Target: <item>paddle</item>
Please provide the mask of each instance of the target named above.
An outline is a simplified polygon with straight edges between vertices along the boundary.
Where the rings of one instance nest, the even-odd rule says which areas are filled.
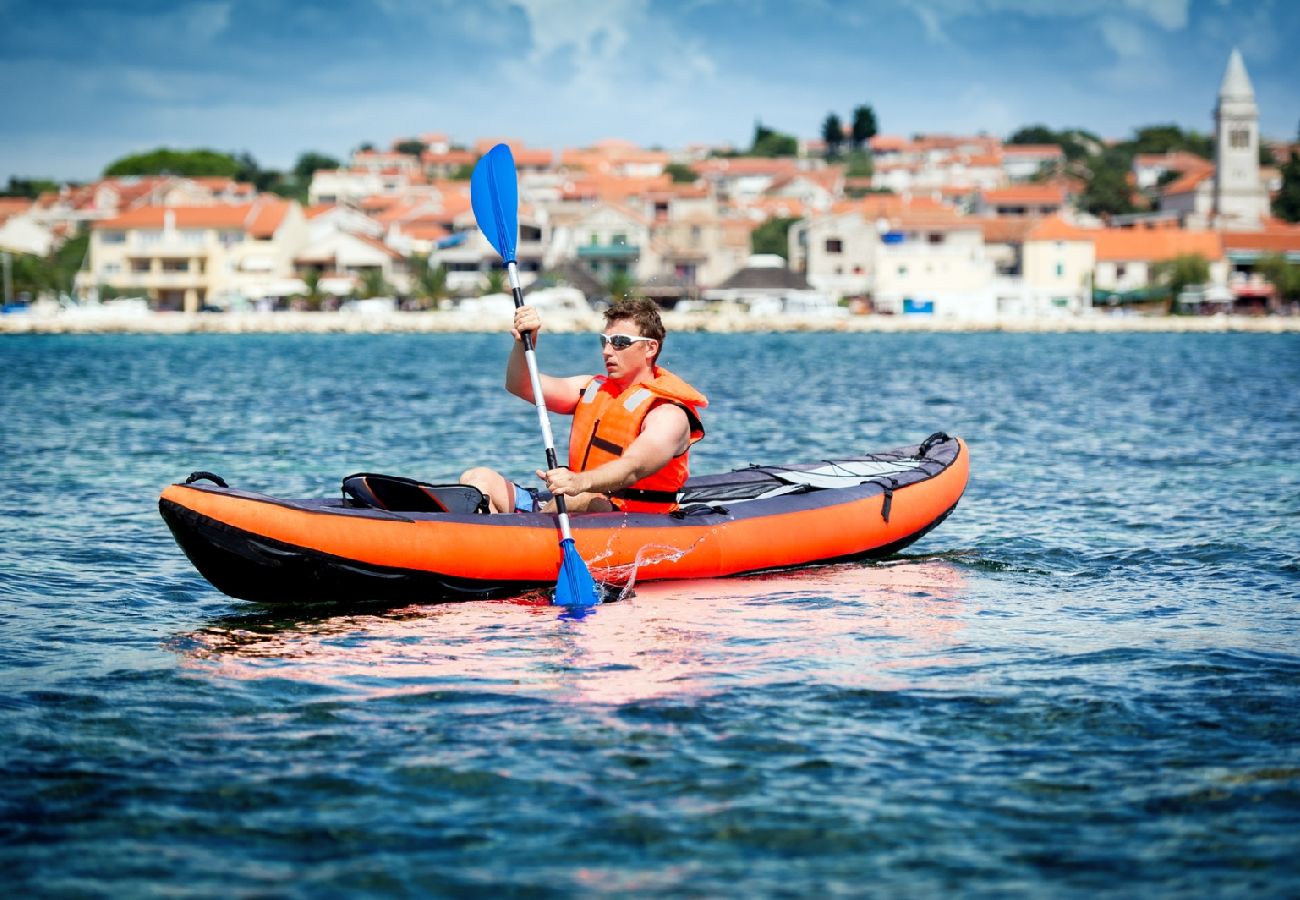
[[[507,144],[497,144],[476,163],[471,179],[471,201],[477,224],[489,242],[501,256],[507,271],[516,309],[524,305],[515,255],[518,231],[517,210],[518,200],[517,177],[513,156]],[[591,606],[601,602],[600,594],[586,565],[577,551],[571,532],[564,495],[555,495],[560,536],[561,561],[553,603],[564,606]],[[540,383],[531,332],[523,332],[522,337],[527,367],[546,451],[548,469],[558,468],[554,441]]]

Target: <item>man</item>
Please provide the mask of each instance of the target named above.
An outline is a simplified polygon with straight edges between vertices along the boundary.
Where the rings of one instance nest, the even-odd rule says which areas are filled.
[[[539,374],[545,407],[550,411],[575,416],[570,436],[568,466],[536,472],[550,495],[563,495],[570,513],[618,510],[630,512],[669,512],[677,508],[677,493],[689,475],[689,447],[705,435],[698,413],[708,402],[699,391],[655,363],[662,349],[665,332],[656,303],[643,297],[616,301],[604,314],[606,325],[600,337],[606,374],[562,378]],[[491,468],[475,467],[462,474],[460,481],[477,487],[487,496],[492,512],[555,511],[554,500],[512,482]],[[537,310],[526,306],[516,310],[512,330],[516,342],[507,362],[506,390],[530,403],[534,401],[521,335],[530,331],[536,343],[542,325]]]

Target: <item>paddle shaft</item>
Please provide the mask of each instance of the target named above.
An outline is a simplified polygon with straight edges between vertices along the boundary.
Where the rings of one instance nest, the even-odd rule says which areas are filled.
[[[545,444],[548,469],[558,468],[558,460],[554,445],[554,439],[542,391],[531,332],[523,332],[521,336],[524,348],[524,353],[536,409]],[[524,305],[522,291],[516,262],[510,259],[506,266],[514,303],[516,310]],[[562,539],[572,539],[564,495],[556,494],[555,500]]]

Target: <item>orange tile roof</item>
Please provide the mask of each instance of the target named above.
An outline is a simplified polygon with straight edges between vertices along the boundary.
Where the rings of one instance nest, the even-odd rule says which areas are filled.
[[[422,162],[426,165],[434,165],[457,166],[473,164],[481,154],[466,150],[450,150],[445,153],[438,153],[427,151],[422,155]]]
[[[1045,156],[1060,157],[1065,155],[1062,147],[1056,144],[1005,144],[1002,149],[1003,156],[1024,156],[1041,157]]]
[[[1214,177],[1214,167],[1196,169],[1187,172],[1165,186],[1161,191],[1162,195],[1185,193],[1194,190],[1206,181]]]
[[[1082,229],[1067,222],[1058,216],[1052,216],[1047,218],[1034,222],[1025,239],[1029,241],[1065,241],[1078,242],[1093,241],[1099,231]]]
[[[1261,231],[1247,232],[1223,232],[1221,238],[1225,249],[1255,251],[1266,254],[1283,253],[1300,253],[1300,227],[1294,226],[1283,228],[1273,226]]]
[[[1023,205],[1063,204],[1065,200],[1065,191],[1060,185],[1050,184],[1025,184],[982,191],[982,198],[986,204]]]
[[[774,159],[750,157],[708,159],[692,164],[691,168],[699,175],[717,174],[734,176],[757,175],[771,175],[775,177],[790,174],[798,171],[798,165],[791,159]]]
[[[873,152],[881,152],[898,151],[903,149],[907,146],[908,142],[904,137],[892,135],[876,135],[869,139],[868,145]]]
[[[982,231],[986,243],[1008,243],[1012,244],[1024,242],[1031,231],[1038,224],[1036,220],[1026,217],[982,217],[975,219]]]
[[[13,216],[24,212],[33,207],[34,201],[28,198],[0,198],[0,223]]]
[[[92,227],[98,230],[107,229],[162,228],[170,213],[176,228],[211,228],[244,230],[255,236],[272,235],[282,222],[293,201],[277,200],[260,200],[247,204],[199,206],[143,206],[128,210],[112,218],[93,223]]]
[[[1222,259],[1224,254],[1222,236],[1217,232],[1206,231],[1115,229],[1100,229],[1092,233],[1097,261],[1162,261],[1186,254],[1198,254],[1212,261]]]
[[[428,241],[438,240],[450,234],[451,230],[447,227],[439,224],[421,223],[402,223],[397,227],[401,233],[417,240]]]
[[[1135,156],[1135,164],[1145,167],[1161,167],[1172,170],[1183,171],[1205,168],[1213,169],[1214,165],[1210,160],[1185,151],[1171,151],[1163,154],[1139,154]]]
[[[255,237],[270,237],[279,229],[290,209],[292,201],[282,200],[263,200],[254,203],[249,223],[247,227],[248,232]]]

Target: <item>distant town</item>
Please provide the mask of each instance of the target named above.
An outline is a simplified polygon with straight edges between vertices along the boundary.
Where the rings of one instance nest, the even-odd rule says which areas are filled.
[[[968,322],[1120,315],[1300,316],[1300,143],[1261,143],[1258,109],[1244,59],[1233,50],[1207,122],[1211,136],[1153,126],[1129,154],[1085,132],[1027,128],[1008,137],[879,134],[870,107],[858,107],[848,124],[829,114],[819,140],[798,140],[759,125],[749,151],[700,146],[676,150],[646,149],[618,139],[555,152],[508,139],[483,139],[464,146],[437,132],[395,139],[386,150],[364,145],[344,160],[304,154],[296,196],[229,175],[110,174],[89,184],[55,186],[32,196],[0,196],[0,261],[3,265],[5,317],[74,318],[88,311],[203,313],[487,311],[509,307],[498,256],[478,231],[470,206],[468,174],[476,160],[498,141],[510,144],[518,168],[521,205],[518,260],[527,295],[539,306],[589,310],[624,294],[646,295],[673,311],[835,320],[874,316]]]

